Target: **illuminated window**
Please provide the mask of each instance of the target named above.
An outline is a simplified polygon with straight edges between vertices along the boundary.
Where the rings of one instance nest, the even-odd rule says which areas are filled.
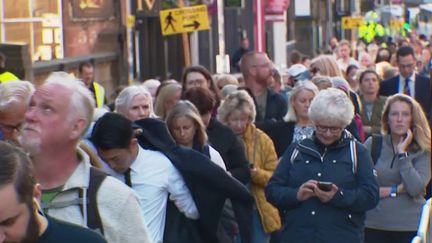
[[[33,61],[41,61],[59,58],[63,58],[63,42],[62,11],[61,0],[46,0],[42,1],[38,0],[0,0],[0,42],[24,43],[28,44],[31,57]]]

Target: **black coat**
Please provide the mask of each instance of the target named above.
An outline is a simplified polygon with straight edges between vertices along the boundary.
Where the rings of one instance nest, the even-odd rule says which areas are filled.
[[[140,145],[144,148],[156,150],[165,154],[170,160],[182,176],[190,192],[201,217],[197,220],[186,219],[183,214],[179,212],[177,208],[171,204],[167,209],[167,215],[164,236],[164,242],[168,243],[172,242],[179,243],[199,242],[208,243],[218,242],[216,231],[218,230],[220,215],[226,198],[229,198],[234,202],[238,202],[252,207],[253,199],[246,187],[234,178],[228,175],[225,171],[215,164],[204,155],[196,151],[177,145],[169,133],[167,128],[165,122],[155,119],[148,118],[134,122],[143,130],[137,137]]]
[[[221,155],[228,171],[238,180],[245,184],[249,183],[250,179],[250,174],[249,163],[246,157],[243,143],[234,133],[230,128],[224,125],[218,121],[212,117],[206,130],[210,145]]]

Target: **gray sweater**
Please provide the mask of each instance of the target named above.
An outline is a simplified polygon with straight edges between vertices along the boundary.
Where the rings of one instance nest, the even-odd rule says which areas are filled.
[[[399,159],[396,153],[393,167],[390,168],[394,156],[389,134],[383,137],[382,151],[379,158],[375,166],[377,173],[377,179],[380,187],[384,187],[395,186],[403,183],[406,192],[399,193],[396,197],[391,197],[381,198],[377,207],[367,212],[365,225],[369,228],[381,230],[396,231],[416,231],[418,226],[422,207],[425,202],[424,196],[426,187],[431,177],[430,152],[421,151],[414,153],[410,153],[408,157]],[[371,137],[364,143],[370,152],[372,140]]]

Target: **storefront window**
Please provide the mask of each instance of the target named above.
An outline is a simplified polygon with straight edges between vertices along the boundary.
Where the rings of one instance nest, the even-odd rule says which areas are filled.
[[[46,0],[42,1],[38,0],[0,0],[0,42],[18,42],[28,44],[31,57],[33,61],[41,61],[59,58],[63,58],[63,43],[61,7],[61,0]]]

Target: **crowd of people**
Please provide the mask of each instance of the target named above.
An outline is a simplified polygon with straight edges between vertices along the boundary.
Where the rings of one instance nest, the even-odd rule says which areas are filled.
[[[63,72],[54,72],[38,87],[27,81],[5,81],[0,84],[0,165],[0,225],[0,242],[102,242],[201,243],[378,242],[400,243],[409,242],[416,234],[422,207],[430,195],[431,165],[431,142],[432,86],[430,76],[430,58],[420,65],[417,58],[425,53],[408,42],[401,42],[397,49],[366,47],[354,57],[351,43],[345,40],[332,42],[332,53],[318,56],[310,60],[293,51],[292,65],[285,70],[277,69],[265,52],[249,51],[245,41],[244,51],[237,53],[235,65],[242,75],[212,75],[207,68],[200,66],[186,67],[180,79],[160,81],[154,79],[119,88],[109,105],[103,86],[95,81],[94,68],[91,63],[82,63],[78,70],[78,78]],[[388,70],[398,71],[389,76]],[[424,45],[430,53],[431,45]]]

